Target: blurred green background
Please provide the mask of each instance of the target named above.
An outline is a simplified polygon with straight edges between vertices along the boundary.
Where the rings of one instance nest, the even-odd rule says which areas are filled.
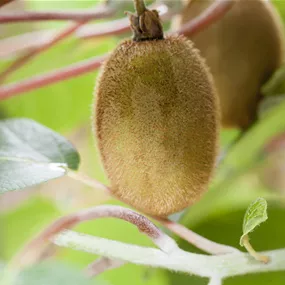
[[[285,131],[285,104],[283,103],[264,116],[260,122],[231,152],[221,167],[217,170],[216,177],[210,190],[199,203],[184,212],[181,221],[184,225],[214,241],[238,247],[241,233],[243,215],[249,203],[257,197],[262,196],[269,200],[269,220],[252,234],[252,243],[257,250],[267,250],[285,247],[285,204],[282,191],[261,179],[266,171],[267,160],[262,154],[263,145],[275,135]],[[107,181],[101,166],[91,131],[91,113],[94,84],[98,72],[93,72],[82,76],[46,87],[0,102],[0,114],[1,118],[20,117],[31,118],[61,133],[72,141],[81,155],[81,171],[103,182]],[[25,191],[4,194],[0,198],[0,258],[6,263],[34,234],[61,215],[94,205],[105,203],[108,199],[104,195],[67,178],[62,178]],[[114,37],[84,41],[71,38],[43,53],[11,76],[8,82],[26,78],[111,51],[121,39]],[[164,270],[150,269],[129,264],[120,268],[105,273],[93,281],[96,285],[98,280],[104,284],[124,285],[129,284],[162,285],[207,284],[207,280],[201,278],[168,272]],[[110,219],[86,223],[78,227],[78,231],[125,242],[143,245],[152,245],[148,239],[140,234],[134,227],[122,221]],[[269,284],[276,285],[285,284],[285,272],[278,273],[259,274],[233,278],[225,281],[225,285],[249,285],[255,283],[261,285]],[[84,8],[94,5],[94,1],[50,1],[30,0],[25,2],[24,8],[39,10],[50,9],[61,9]],[[60,249],[53,259],[82,269],[94,260],[95,256],[70,250]],[[64,23],[52,22],[10,25],[1,30],[1,38],[34,30],[60,28]],[[224,131],[221,136],[222,145],[229,143],[237,133],[236,131]],[[273,1],[281,15],[285,21],[285,1]],[[14,58],[1,57],[0,62],[0,70],[4,69]],[[193,251],[198,250],[177,239],[182,248]],[[122,204],[116,201],[107,201],[113,204]]]

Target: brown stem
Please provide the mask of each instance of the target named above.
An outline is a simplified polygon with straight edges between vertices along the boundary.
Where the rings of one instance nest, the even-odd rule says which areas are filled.
[[[102,55],[104,56],[96,57],[82,61],[60,69],[37,76],[25,80],[10,84],[0,87],[0,100],[7,99],[19,94],[43,87],[49,85],[72,78],[95,70],[99,68],[103,62],[107,57],[107,55]]]
[[[90,277],[94,277],[108,270],[114,269],[119,267],[125,264],[125,262],[124,261],[116,260],[111,259],[107,257],[100,257],[100,258],[96,260],[88,266],[86,270],[86,274]]]
[[[108,17],[114,14],[114,10],[109,7],[105,5],[104,5],[91,9],[86,9],[79,11],[53,11],[35,12],[31,11],[17,12],[10,13],[6,12],[0,14],[0,24],[6,23],[25,22],[38,21],[61,20],[65,20],[82,21],[100,19]]]
[[[44,249],[47,242],[57,234],[66,229],[69,229],[83,222],[103,218],[109,218],[111,217],[121,219],[133,224],[137,227],[139,231],[151,238],[156,245],[164,251],[170,252],[174,249],[169,247],[169,242],[176,249],[177,247],[175,243],[173,244],[171,239],[157,228],[152,222],[145,217],[129,209],[123,207],[107,205],[108,206],[99,206],[80,211],[61,218],[56,221],[49,226],[34,239],[30,242],[27,245],[14,259],[11,263],[14,268],[20,268],[23,266],[27,266],[36,262]]]
[[[198,16],[182,26],[177,32],[178,34],[188,36],[192,36],[197,33],[203,30],[223,17],[232,7],[236,2],[236,0],[215,0],[215,2]]]
[[[18,69],[30,60],[37,55],[45,51],[58,43],[66,38],[72,34],[79,28],[85,24],[88,20],[86,20],[75,24],[73,24],[64,29],[55,35],[48,41],[44,44],[34,49],[20,57],[16,60],[2,72],[0,74],[0,82],[1,82],[6,79],[6,77]]]
[[[137,16],[141,16],[146,10],[146,6],[145,5],[144,0],[133,0],[134,2],[134,6],[137,13]]]
[[[122,19],[116,20],[114,20],[106,23],[98,24],[89,24],[83,27],[76,32],[77,37],[85,39],[102,37],[105,36],[115,36],[124,34],[130,31],[130,27],[129,20],[125,18]],[[169,20],[173,14],[172,12],[167,9],[167,6],[163,5],[154,5],[149,8],[151,9],[155,9],[159,11],[159,14],[162,20]]]

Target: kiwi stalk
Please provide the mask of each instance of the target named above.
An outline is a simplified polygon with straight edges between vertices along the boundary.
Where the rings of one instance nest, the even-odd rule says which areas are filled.
[[[192,42],[181,36],[164,37],[161,23],[157,11],[151,11],[144,7],[143,1],[135,1],[136,14],[129,14],[130,22],[134,35],[132,40],[126,40],[119,44],[104,64],[99,78],[96,85],[94,110],[95,114],[93,122],[103,165],[110,182],[111,193],[122,201],[147,214],[163,217],[181,210],[198,201],[207,188],[213,172],[217,153],[219,123],[218,112],[218,102],[211,76],[199,53],[193,46]]]

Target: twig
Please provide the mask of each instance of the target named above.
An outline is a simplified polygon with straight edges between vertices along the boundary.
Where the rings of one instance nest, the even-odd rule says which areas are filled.
[[[125,262],[120,260],[111,259],[107,257],[101,257],[90,264],[86,270],[86,274],[90,277],[94,277],[108,270],[114,269],[120,267],[125,264]]]
[[[220,19],[229,11],[236,2],[236,0],[216,0],[213,4],[204,11],[198,16],[182,26],[177,32],[178,34],[188,36],[192,36],[197,33],[206,28]]]
[[[79,63],[78,65],[82,64],[87,66],[87,68],[75,65],[56,71],[52,73],[34,77],[29,80],[22,81],[9,85],[3,86],[0,90],[0,100],[9,98],[18,94],[38,88],[60,81],[64,80],[71,77],[80,75],[95,69],[99,67],[101,63],[95,63],[95,67],[93,66],[93,62],[88,63],[88,61],[83,63]],[[178,31],[178,33],[189,33],[190,30],[192,34],[193,33],[199,31],[209,25],[215,20],[225,13],[235,2],[230,0],[225,1],[221,0],[216,0],[215,4],[208,9],[200,16],[196,18],[189,23],[182,30]],[[192,22],[194,22],[194,28],[188,27]],[[207,16],[212,20],[207,20],[206,16]],[[90,69],[89,64],[91,67]]]
[[[75,64],[50,72],[21,81],[0,87],[0,100],[7,99],[12,97],[18,94],[26,92],[46,86],[57,82],[66,80],[95,70],[99,68],[104,60],[108,57],[106,56],[95,57],[87,60],[81,61]]]
[[[13,72],[17,70],[26,63],[34,57],[39,54],[50,48],[72,34],[79,28],[85,24],[88,20],[85,20],[85,21],[74,24],[71,25],[61,31],[55,35],[48,41],[44,44],[22,56],[15,61],[2,72],[0,74],[0,82],[2,81],[9,75]]]
[[[192,231],[188,229],[184,226],[180,224],[171,221],[167,219],[164,219],[156,218],[157,222],[158,221],[165,227],[182,238],[205,252],[216,255],[221,255],[231,253],[235,253],[240,252],[240,251],[233,247],[224,245],[222,244],[216,243],[203,237]]]
[[[243,244],[243,245],[251,256],[255,258],[258,261],[265,263],[265,264],[269,262],[270,260],[268,256],[261,254],[255,251],[251,244],[250,244],[248,235],[245,235],[242,240]]]
[[[76,32],[76,36],[79,38],[85,39],[92,38],[96,38],[108,36],[115,36],[119,35],[124,34],[130,31],[129,21],[126,17],[122,19],[115,20],[105,23],[93,24],[89,24],[84,27],[83,27]]]
[[[53,29],[55,30],[39,30],[10,37],[6,38],[0,40],[0,57],[3,58],[12,57],[16,55],[21,52],[21,53],[31,49],[42,45],[47,43],[49,41],[57,34],[57,30]]]
[[[97,190],[101,190],[105,192],[106,194],[111,195],[111,192],[109,188],[102,183],[98,181],[95,179],[93,179],[88,176],[81,173],[69,170],[68,169],[67,175],[71,178],[81,182],[82,183],[92,188]]]
[[[151,217],[160,223],[165,227],[183,239],[187,241],[205,252],[212,254],[218,255],[236,252],[240,251],[232,247],[221,244],[216,243],[207,239],[188,229],[184,226],[166,219],[155,217]],[[112,194],[111,190],[106,186],[96,180],[89,177],[85,175],[75,172],[68,170],[68,176],[89,186],[95,189],[102,190],[111,196]]]
[[[285,264],[284,260],[285,254],[285,249],[262,252],[260,253],[270,257],[270,261],[267,265],[256,261],[247,253],[235,253],[219,256],[211,256],[191,253],[182,250],[178,248],[170,254],[165,253],[158,249],[133,245],[111,240],[91,236],[69,231],[65,231],[55,237],[52,241],[57,245],[104,256],[114,259],[118,259],[127,262],[159,268],[165,268],[170,270],[193,274],[203,277],[214,278],[215,281],[233,276],[244,275],[250,273],[277,271],[285,270]]]
[[[61,21],[63,20],[82,21],[86,21],[105,18],[114,14],[114,10],[106,5],[102,5],[91,9],[87,9],[76,11],[48,11],[40,12],[36,11],[36,12],[32,11],[16,12],[10,13],[6,12],[0,14],[0,24],[7,23],[25,22],[38,21],[48,21],[53,20],[51,21],[57,20]]]
[[[27,245],[11,263],[14,268],[30,265],[37,261],[43,250],[43,245],[57,234],[66,229],[69,229],[83,222],[101,218],[106,218],[111,217],[121,219],[133,224],[137,227],[139,231],[151,238],[154,243],[163,251],[168,252],[172,252],[172,250],[177,248],[176,242],[161,231],[150,221],[145,217],[129,209],[123,207],[107,205],[108,206],[98,206],[84,210],[78,212],[61,218],[54,222]]]

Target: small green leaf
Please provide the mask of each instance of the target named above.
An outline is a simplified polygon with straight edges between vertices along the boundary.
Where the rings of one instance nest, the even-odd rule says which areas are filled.
[[[63,137],[51,130],[29,119],[9,119],[0,121],[0,193],[20,189],[38,184],[56,178],[60,177],[66,174],[66,168],[77,170],[79,163],[79,155],[72,145]]]
[[[243,246],[243,239],[259,225],[267,220],[268,216],[267,215],[267,203],[265,199],[263,198],[259,198],[252,202],[249,206],[245,214],[243,224],[243,234],[241,237],[240,241],[240,245]]]

